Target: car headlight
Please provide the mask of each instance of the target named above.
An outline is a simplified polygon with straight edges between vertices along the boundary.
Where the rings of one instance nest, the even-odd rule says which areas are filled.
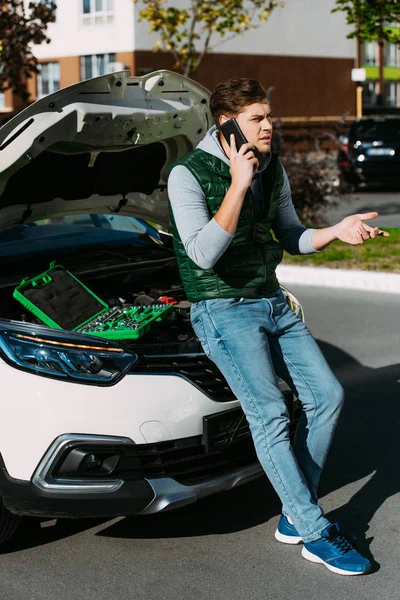
[[[37,374],[63,380],[95,385],[113,385],[124,376],[138,360],[138,355],[131,353],[127,353],[123,349],[104,340],[84,339],[88,336],[79,335],[51,330],[43,326],[36,327],[29,324],[0,327],[0,353],[7,362],[17,368]]]
[[[305,322],[304,312],[302,306],[294,294],[292,293],[286,288],[282,285],[280,285],[280,287],[284,295],[286,296],[289,306],[302,321]]]

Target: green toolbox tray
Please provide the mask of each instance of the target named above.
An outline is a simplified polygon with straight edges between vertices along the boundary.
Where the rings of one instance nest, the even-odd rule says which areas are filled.
[[[26,278],[21,283],[13,292],[13,296],[17,300],[45,324],[53,328],[73,331],[96,336],[111,340],[135,339],[140,337],[149,330],[153,322],[163,320],[174,307],[170,304],[154,304],[143,306],[110,307],[90,290],[71,273],[62,266],[52,262],[48,270],[30,279]]]

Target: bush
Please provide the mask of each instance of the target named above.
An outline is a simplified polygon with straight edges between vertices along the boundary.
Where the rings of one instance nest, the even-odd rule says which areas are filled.
[[[304,152],[298,153],[290,150],[281,158],[290,182],[293,204],[302,223],[316,225],[325,225],[324,213],[327,208],[338,205],[338,197],[341,196],[337,182],[337,177],[332,168],[332,158],[312,156]]]
[[[327,209],[338,205],[340,199],[349,199],[348,195],[344,194],[339,186],[337,162],[337,154],[329,149],[321,150],[321,142],[329,139],[334,147],[337,138],[336,127],[331,125],[333,132],[324,132],[317,135],[311,135],[306,129],[290,135],[290,142],[285,141],[282,126],[278,122],[275,126],[274,141],[274,150],[278,151],[283,165],[287,173],[290,183],[293,203],[300,220],[306,225],[321,226],[327,225],[323,214]]]

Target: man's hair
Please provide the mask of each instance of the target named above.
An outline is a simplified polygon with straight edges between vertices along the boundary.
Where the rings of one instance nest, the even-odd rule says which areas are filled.
[[[243,78],[232,78],[224,80],[217,84],[212,93],[210,101],[210,107],[214,120],[217,125],[220,116],[224,115],[232,117],[236,116],[247,106],[254,103],[268,101],[267,93],[259,81],[254,79],[242,77]]]

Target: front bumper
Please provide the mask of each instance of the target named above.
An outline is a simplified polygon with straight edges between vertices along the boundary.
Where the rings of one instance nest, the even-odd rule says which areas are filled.
[[[20,515],[54,518],[75,518],[128,516],[138,514],[147,515],[171,509],[176,509],[218,492],[226,491],[262,476],[263,472],[260,464],[256,463],[199,483],[185,486],[170,478],[163,478],[125,482],[115,491],[92,494],[88,492],[72,493],[41,489],[30,482],[13,479],[8,474],[5,468],[0,469],[0,491],[4,504],[12,513]]]
[[[54,518],[111,517],[141,514],[148,515],[190,504],[200,499],[222,491],[226,491],[251,481],[264,474],[256,456],[248,425],[240,407],[203,417],[203,435],[145,444],[135,444],[128,438],[82,434],[64,434],[56,438],[43,456],[30,481],[11,477],[0,455],[0,494],[6,507],[14,514]],[[289,393],[287,400],[292,413],[292,430],[296,422],[294,406],[291,401],[292,397]]]
[[[147,507],[154,498],[154,491],[149,482],[145,480],[124,482],[119,488],[111,492],[103,492],[94,494],[87,491],[82,491],[78,493],[40,488],[31,482],[11,478],[4,467],[0,471],[0,492],[4,505],[14,514],[29,516],[57,518],[111,517],[136,514]]]
[[[56,517],[112,517],[122,515],[149,514],[180,507],[221,491],[225,491],[254,479],[263,473],[257,460],[247,423],[240,408],[204,418],[206,431],[204,435],[151,444],[138,445],[125,438],[79,434],[65,434],[56,439],[46,452],[34,473],[31,481],[18,480],[10,476],[0,456],[0,493],[6,507],[13,513],[21,515]]]

